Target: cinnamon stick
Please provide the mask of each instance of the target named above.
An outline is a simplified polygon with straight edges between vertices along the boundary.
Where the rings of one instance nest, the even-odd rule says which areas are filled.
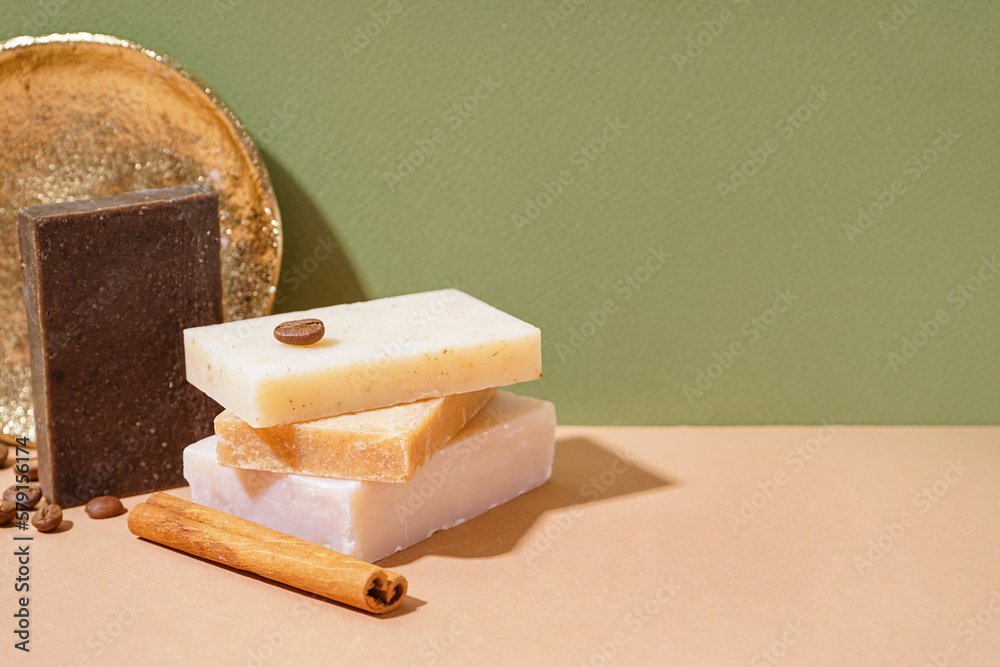
[[[406,594],[407,580],[401,575],[223,512],[162,493],[154,493],[147,501],[136,506],[129,514],[128,527],[134,535],[238,569],[246,571],[377,614],[386,613],[398,608]]]

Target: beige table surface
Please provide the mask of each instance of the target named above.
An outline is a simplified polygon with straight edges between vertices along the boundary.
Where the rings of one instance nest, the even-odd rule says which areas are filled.
[[[626,428],[560,427],[552,480],[542,488],[380,562],[408,577],[411,594],[401,610],[378,618],[137,539],[128,532],[125,517],[93,521],[78,508],[67,511],[70,529],[48,535],[2,527],[3,551],[0,563],[0,665],[489,665],[493,664],[560,665],[1000,665],[1000,427],[836,427]],[[31,654],[14,651],[14,535],[32,535],[30,568]],[[4,487],[13,479],[9,468],[0,472]]]

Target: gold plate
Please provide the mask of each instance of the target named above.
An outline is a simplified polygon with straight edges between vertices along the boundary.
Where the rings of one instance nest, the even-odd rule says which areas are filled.
[[[16,223],[19,207],[201,182],[214,188],[219,194],[224,313],[225,320],[237,320],[269,314],[278,278],[282,246],[280,216],[269,176],[257,150],[241,122],[213,90],[182,65],[128,41],[108,36],[79,33],[41,37],[19,37],[0,43],[0,319],[0,441],[34,433],[26,318],[19,267],[19,245]]]

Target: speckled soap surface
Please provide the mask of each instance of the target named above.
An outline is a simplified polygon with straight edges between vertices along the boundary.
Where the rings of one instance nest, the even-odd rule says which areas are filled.
[[[448,289],[314,309],[185,330],[186,379],[253,427],[266,427],[315,419],[532,380],[541,377],[541,330],[458,290]],[[283,321],[316,317],[325,323],[325,338],[309,346],[291,346],[276,341],[273,329]]]
[[[185,381],[182,342],[183,328],[220,322],[223,316],[217,195],[204,185],[191,185],[27,208],[18,215],[27,313],[41,485],[48,500],[70,508],[101,495],[129,495],[182,485],[181,452],[187,444],[210,433],[219,406]]]

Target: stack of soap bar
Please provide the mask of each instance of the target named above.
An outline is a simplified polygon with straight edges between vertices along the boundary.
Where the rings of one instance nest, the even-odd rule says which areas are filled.
[[[187,380],[250,425],[258,428],[305,421],[537,379],[541,376],[540,330],[459,291],[450,289],[328,307],[184,331]],[[271,332],[281,321],[318,318],[326,325],[326,338],[311,346],[288,346],[275,341]]]
[[[552,404],[496,391],[496,387],[541,376],[540,330],[457,290],[442,290],[185,330],[187,379],[227,408],[215,421],[216,436],[191,445],[185,453],[185,474],[197,502],[366,560],[378,559],[472,517],[545,482],[552,469],[555,417]],[[275,339],[274,328],[287,320],[321,319],[326,336],[305,345],[287,345]]]
[[[493,388],[361,412],[273,427],[253,428],[227,410],[215,419],[215,428],[218,439],[217,455],[220,464],[236,468],[359,480],[398,482],[409,480],[435,453],[446,445],[495,393]]]
[[[80,505],[99,495],[129,495],[182,485],[182,450],[190,442],[211,433],[213,419],[221,408],[184,380],[183,329],[222,321],[218,203],[214,191],[195,185],[21,209],[18,222],[28,327],[40,481],[47,500],[65,507]]]
[[[436,531],[457,525],[544,483],[551,474],[556,418],[553,404],[500,391],[443,450],[436,453],[409,482],[397,483],[346,480],[230,468],[217,463],[215,436],[189,446],[184,455],[185,472],[194,501],[367,561],[377,560],[424,539]]]

